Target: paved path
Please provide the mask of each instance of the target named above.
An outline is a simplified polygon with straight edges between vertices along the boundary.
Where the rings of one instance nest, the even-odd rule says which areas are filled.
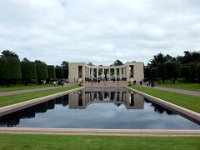
[[[52,89],[60,87],[58,86],[56,87],[52,87],[38,88],[32,89],[22,90],[12,91],[4,92],[0,92],[0,96],[5,96],[15,94],[29,93],[31,92],[42,91]],[[186,94],[194,96],[200,96],[200,92],[196,91],[186,90],[171,88],[161,87],[154,87],[154,89],[156,89],[166,91],[178,93],[182,94]],[[97,87],[101,85],[100,83],[93,83],[93,85],[91,86],[90,84],[92,83],[86,83],[86,86],[96,87],[95,86],[95,85],[99,85]],[[108,82],[107,84],[106,82],[106,86],[113,85],[115,85],[117,87],[119,86],[117,82],[114,84],[112,82]],[[72,86],[78,84],[76,83],[69,83],[64,86]],[[125,84],[120,83],[120,85],[124,85],[125,87]]]
[[[159,87],[154,87],[154,89],[156,89],[166,91],[173,92],[177,93],[190,95],[195,96],[200,96],[200,92],[196,91],[186,90],[173,88]]]
[[[114,81],[116,82],[110,81],[101,82],[103,81],[99,82],[92,82],[94,83],[90,82],[85,82],[83,85],[86,87],[98,88],[101,87],[106,87],[110,88],[115,87],[127,87],[128,84],[127,81],[118,81],[120,82]]]
[[[47,90],[52,89],[58,88],[61,86],[58,86],[54,87],[48,87],[38,88],[23,90],[10,91],[4,92],[0,92],[0,96],[4,96],[16,94],[20,94],[34,92]],[[68,83],[67,85],[66,83],[64,87],[69,86],[77,85],[74,83]]]
[[[100,136],[98,135],[115,136],[150,136],[165,137],[184,136],[190,137],[194,136],[196,137],[200,137],[200,130],[162,130],[134,129],[93,129],[87,128],[89,129],[79,128],[15,128],[17,127],[12,128],[8,128],[4,127],[5,128],[0,128],[0,133],[22,134],[38,134],[57,135],[93,135]]]

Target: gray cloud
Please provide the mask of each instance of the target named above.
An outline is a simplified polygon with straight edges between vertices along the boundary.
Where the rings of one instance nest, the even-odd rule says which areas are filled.
[[[15,0],[2,0],[0,4],[0,50],[9,49],[15,51],[21,58],[26,57],[32,60],[39,59],[49,64],[59,65],[64,60],[72,62],[92,62],[97,65],[101,64],[106,65],[111,64],[114,60],[119,59],[124,62],[133,60],[147,62],[156,54],[160,52],[176,56],[182,55],[184,50],[198,50],[200,37],[200,15],[198,11],[200,10],[200,0],[170,0],[166,1],[154,0],[91,0],[76,0],[72,1],[68,0]]]

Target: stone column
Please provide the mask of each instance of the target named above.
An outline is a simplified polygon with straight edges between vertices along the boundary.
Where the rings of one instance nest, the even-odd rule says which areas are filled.
[[[89,80],[91,77],[90,70],[90,66],[88,69],[89,71],[89,75],[88,73]]]
[[[129,79],[129,65],[127,65],[126,70],[126,76],[128,82]]]
[[[114,76],[115,80],[117,76],[117,71],[115,67],[114,69]]]
[[[82,77],[81,77],[84,82],[85,80],[85,73],[84,69],[85,71],[85,66],[82,66]]]
[[[93,81],[94,75],[94,68],[90,68],[92,69],[91,74],[91,78]]]
[[[103,78],[105,78],[105,74],[104,69],[103,67],[102,70]]]
[[[121,81],[122,78],[122,68],[119,68],[119,77]]]
[[[98,81],[99,75],[99,70],[100,69],[96,68],[96,73],[97,75],[96,76]]]
[[[111,68],[109,68],[109,80],[111,77]]]

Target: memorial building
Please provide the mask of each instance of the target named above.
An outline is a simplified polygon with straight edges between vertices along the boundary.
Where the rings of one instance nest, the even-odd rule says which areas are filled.
[[[100,81],[98,80],[105,81],[113,80],[120,81],[142,81],[144,78],[144,66],[143,62],[128,62],[123,65],[119,66],[92,66],[88,65],[85,63],[69,63],[69,82],[76,82],[80,80],[80,78],[83,82],[88,81]]]

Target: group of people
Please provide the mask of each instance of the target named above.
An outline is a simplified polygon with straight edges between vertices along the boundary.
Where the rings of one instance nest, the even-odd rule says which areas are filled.
[[[155,86],[155,82],[153,81],[147,81],[146,84],[146,86],[150,87],[154,87]]]
[[[146,81],[145,85],[149,87],[154,87],[156,85],[155,81]],[[141,87],[143,85],[143,81],[142,81],[139,82]],[[136,85],[136,80],[134,80],[133,83],[133,85]]]
[[[101,78],[95,79],[97,78],[92,79],[88,78],[85,78],[85,81],[89,82],[93,82],[91,83],[96,82],[100,82],[98,83],[102,82],[100,81],[105,82],[109,80],[107,78]],[[119,82],[120,79],[118,78],[116,79],[114,78],[111,80],[110,81],[116,82],[115,81]]]
[[[58,85],[59,86],[64,86],[65,81],[63,80],[56,80],[58,81],[53,81],[53,85],[54,87]]]
[[[138,81],[134,80],[133,83],[133,85],[136,85],[136,82]],[[139,82],[142,87],[142,85],[143,81],[141,81]]]

